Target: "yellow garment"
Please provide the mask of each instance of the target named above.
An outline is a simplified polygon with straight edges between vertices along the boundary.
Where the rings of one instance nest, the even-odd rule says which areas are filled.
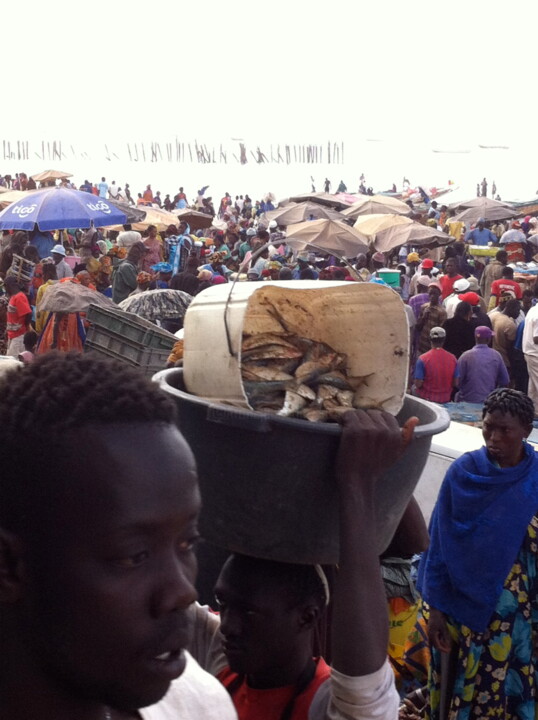
[[[414,627],[417,620],[418,603],[412,604],[402,598],[390,598],[388,602],[389,626],[389,641],[388,654],[399,663],[402,663],[407,640]]]
[[[457,240],[460,240],[462,236],[464,226],[464,222],[453,221],[449,221],[447,224],[449,231],[449,235],[453,237]]]
[[[40,308],[46,290],[52,285],[58,282],[55,280],[49,280],[39,287],[36,296],[36,316],[35,325],[36,331],[39,335],[43,330],[50,313],[47,311],[41,311]]]

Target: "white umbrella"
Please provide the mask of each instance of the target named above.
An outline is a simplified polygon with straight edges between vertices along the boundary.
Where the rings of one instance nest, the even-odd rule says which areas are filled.
[[[287,228],[286,243],[295,250],[303,250],[310,249],[319,250],[341,257],[354,257],[359,253],[368,251],[368,237],[341,221],[328,219],[317,220],[304,222],[292,225]]]

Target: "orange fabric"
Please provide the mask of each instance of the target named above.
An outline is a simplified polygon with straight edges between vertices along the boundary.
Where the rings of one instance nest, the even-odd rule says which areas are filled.
[[[239,720],[273,720],[280,717],[284,709],[294,694],[295,685],[262,690],[250,688],[245,680],[234,693],[232,698]],[[297,698],[295,702],[291,720],[308,720],[309,708],[318,689],[330,676],[330,668],[321,657],[317,662],[316,672],[312,680],[305,690]],[[226,688],[230,686],[238,676],[227,667],[216,676]]]
[[[32,311],[26,295],[22,291],[13,295],[9,298],[7,310],[7,338],[11,340],[25,334],[27,330],[27,325],[22,322],[27,316],[31,315]]]
[[[43,354],[51,350],[58,350],[62,352],[76,351],[83,352],[83,342],[80,336],[77,313],[52,313],[41,336],[36,355]]]

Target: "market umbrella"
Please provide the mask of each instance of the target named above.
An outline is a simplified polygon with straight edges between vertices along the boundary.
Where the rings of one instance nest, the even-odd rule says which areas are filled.
[[[0,208],[4,209],[5,208],[12,203],[20,200],[24,198],[28,197],[29,193],[34,191],[8,190],[0,195]]]
[[[361,216],[371,214],[393,214],[405,216],[411,212],[410,206],[398,199],[383,195],[374,195],[372,196],[364,196],[357,202],[350,207],[342,211],[343,215],[351,219],[355,219]]]
[[[497,205],[493,206],[480,205],[462,210],[457,215],[449,219],[452,221],[463,222],[467,225],[475,224],[482,218],[487,221],[495,221],[509,219],[517,216],[518,212],[506,204],[502,203],[498,203]]]
[[[287,228],[286,243],[296,251],[312,249],[334,254],[339,257],[353,257],[360,253],[368,251],[368,238],[356,229],[341,221],[329,219],[312,220],[292,225]]]
[[[133,225],[133,230],[141,232],[147,229],[150,225],[154,225],[159,232],[164,231],[171,225],[177,225],[178,221],[177,216],[173,213],[160,208],[145,206],[142,211],[146,213],[144,218],[136,221]]]
[[[118,201],[109,199],[105,201],[110,205],[118,209],[118,210],[126,215],[126,220],[124,224],[132,224],[144,220],[146,213],[142,208]],[[118,226],[118,229],[123,229],[123,227]]]
[[[67,173],[63,171],[51,170],[47,170],[40,173],[31,176],[35,182],[48,182],[46,181],[61,179],[59,180],[66,179],[73,176],[71,173]]]
[[[188,223],[192,232],[193,231],[210,228],[213,223],[213,216],[205,213],[188,208],[172,211],[178,217],[180,221],[184,221]]]
[[[59,187],[54,187],[35,191],[11,204],[0,213],[0,230],[14,229],[19,230],[33,230],[36,223],[41,231],[46,231],[70,228],[88,228],[93,224],[97,227],[127,223],[127,214],[117,209],[113,203],[85,192]]]
[[[359,218],[355,223],[354,228],[366,237],[371,245],[376,251],[387,252],[403,245],[436,247],[452,243],[454,238],[428,225],[423,225],[408,218],[395,215],[372,215]]]
[[[265,217],[268,222],[276,221],[278,225],[285,227],[294,224],[309,220],[312,216],[315,219],[325,219],[342,220],[341,214],[337,211],[326,206],[311,202],[303,202],[301,203],[293,203],[281,208],[265,213]]]
[[[480,208],[485,212],[486,210],[501,207],[513,208],[511,204],[484,197],[474,197],[470,199],[462,201],[455,202],[449,205],[449,208],[460,211],[471,208]]]
[[[51,312],[71,313],[74,312],[85,312],[92,303],[102,307],[111,308],[117,307],[111,299],[99,292],[74,281],[65,281],[50,286],[44,293],[42,302],[40,306],[40,310]]]
[[[158,320],[183,318],[187,309],[194,297],[185,292],[171,289],[161,289],[159,290],[152,290],[134,294],[122,301],[119,305],[120,309],[127,312],[133,313],[149,321],[154,322]]]
[[[350,203],[342,201],[335,196],[328,193],[320,192],[313,192],[290,197],[289,201],[298,203],[311,201],[312,202],[324,205],[338,209],[343,209],[349,207]]]

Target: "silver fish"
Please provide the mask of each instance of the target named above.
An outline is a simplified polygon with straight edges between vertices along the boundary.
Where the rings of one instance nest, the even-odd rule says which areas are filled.
[[[295,392],[290,390],[287,390],[285,395],[284,404],[278,415],[288,417],[297,413],[307,404],[307,400]]]

